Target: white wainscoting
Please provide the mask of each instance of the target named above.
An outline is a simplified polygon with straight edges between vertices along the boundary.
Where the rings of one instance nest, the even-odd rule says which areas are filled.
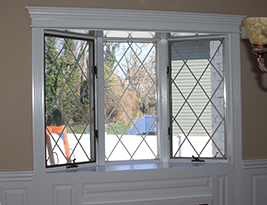
[[[224,205],[233,204],[233,198],[229,197],[233,192],[232,184],[233,178],[231,174],[231,165],[225,163],[220,165],[210,165],[191,167],[168,168],[149,170],[119,171],[79,172],[63,173],[47,173],[44,178],[43,185],[45,191],[42,193],[37,192],[39,196],[44,198],[46,205],[142,205],[172,205],[176,204],[181,205]],[[19,172],[0,172],[0,200],[2,205],[40,205],[34,200],[35,196],[35,184],[40,182],[36,178],[32,172],[24,171]],[[256,184],[259,183],[256,178]]]
[[[74,186],[70,185],[69,186],[67,185],[59,186],[55,185],[53,188],[53,196],[54,202],[52,203],[57,204],[71,205],[75,205],[75,203],[74,198],[75,200],[74,194],[74,190],[73,192]]]
[[[16,205],[14,204],[23,205],[27,205],[26,189],[3,189],[3,204],[8,205]]]
[[[218,205],[225,205],[227,203],[228,199],[227,187],[228,185],[228,176],[226,175],[225,175],[218,176],[217,180],[218,193],[217,198],[218,196],[218,202],[217,200]]]
[[[94,205],[177,205],[211,205],[212,203],[213,197],[211,196],[200,196],[198,197],[194,197],[186,198],[188,197],[183,198],[179,198],[163,199],[151,200],[135,201],[127,202],[127,201],[112,203],[106,202],[108,203],[98,203]],[[91,205],[93,204],[87,203],[83,203],[83,205]]]
[[[33,172],[31,171],[20,171],[16,172],[0,172],[0,201],[2,205],[26,205],[33,204],[32,201],[33,197]]]
[[[203,173],[203,167],[195,168],[189,173],[185,174],[186,168],[178,171],[177,169],[167,169],[163,172],[168,173],[164,178],[160,170],[141,170],[132,172],[133,178],[139,176],[139,180],[133,181],[125,180],[124,177],[126,173],[118,171],[112,172],[107,172],[81,173],[77,175],[77,173],[46,174],[46,180],[45,185],[46,189],[45,198],[47,205],[142,205],[171,205],[175,204],[184,205],[196,205],[200,204],[217,205],[231,205],[232,191],[229,185],[233,179],[230,175],[224,174],[226,170],[214,174],[214,168],[212,165],[209,172]],[[33,203],[34,193],[34,181],[33,172],[29,171],[22,171],[18,172],[0,172],[0,201],[2,205],[38,205]],[[267,204],[267,159],[260,160],[243,160],[242,178],[242,205],[262,205]],[[179,177],[183,171],[184,178]]]
[[[123,205],[158,205],[167,204],[171,205],[175,204],[182,205],[229,205],[234,204],[234,200],[232,196],[233,192],[233,183],[234,179],[231,170],[233,165],[226,164],[216,165],[210,165],[190,167],[168,168],[146,170],[112,171],[87,172],[47,173],[45,178],[45,204],[58,205]]]
[[[244,160],[243,163],[243,174],[242,178],[243,178],[242,182],[243,182],[242,188],[243,198],[243,205],[263,205],[267,204],[267,159],[260,159],[256,160]]]
[[[45,198],[52,198],[46,199],[49,205],[102,205],[113,205],[117,204],[134,205],[138,205],[142,204],[147,205],[177,204],[182,205],[205,204],[212,205],[228,205],[229,200],[232,196],[228,189],[232,178],[224,174],[225,170],[214,175],[214,168],[212,165],[209,172],[203,173],[202,168],[195,168],[192,172],[184,174],[188,176],[184,178],[179,177],[181,174],[185,169],[181,168],[183,171],[179,171],[176,169],[169,169],[165,170],[168,174],[163,178],[160,170],[150,170],[150,174],[143,170],[132,172],[133,177],[141,176],[136,181],[118,180],[119,176],[121,180],[126,173],[118,171],[106,173],[102,172],[74,174],[69,173],[61,174],[46,174],[46,191]],[[242,172],[242,205],[262,205],[267,204],[267,159],[259,160],[244,160]],[[33,203],[33,172],[29,171],[23,171],[19,172],[0,172],[0,200],[2,205],[38,205]],[[107,179],[108,175],[112,178]]]

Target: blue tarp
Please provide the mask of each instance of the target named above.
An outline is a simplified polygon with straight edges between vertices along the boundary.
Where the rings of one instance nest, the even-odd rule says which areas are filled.
[[[142,118],[137,118],[136,116],[134,124],[128,132],[129,135],[134,135],[147,134],[152,133],[156,134],[156,117],[151,115],[144,115],[144,117]]]

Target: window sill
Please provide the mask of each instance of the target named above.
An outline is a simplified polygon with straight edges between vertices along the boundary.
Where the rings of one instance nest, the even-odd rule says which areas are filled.
[[[47,169],[47,174],[52,173],[71,173],[92,172],[100,172],[119,171],[124,171],[145,170],[150,170],[159,169],[172,168],[191,167],[195,167],[212,166],[222,164],[228,164],[223,162],[219,163],[211,163],[195,162],[191,163],[187,162],[178,162],[180,163],[174,162],[148,162],[146,163],[134,163],[136,164],[131,163],[115,164],[113,163],[105,165],[99,166],[98,165],[87,167],[81,167],[57,170],[52,170]]]

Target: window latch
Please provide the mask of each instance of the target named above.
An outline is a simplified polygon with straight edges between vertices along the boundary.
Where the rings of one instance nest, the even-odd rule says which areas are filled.
[[[218,154],[218,152],[216,152],[216,155],[215,153],[214,158],[216,158]]]
[[[191,162],[205,162],[205,160],[202,160],[198,157],[194,157],[194,155],[192,155],[193,160],[192,158]]]
[[[167,77],[170,78],[171,70],[170,66],[167,66]]]
[[[66,167],[67,169],[72,168],[77,168],[78,166],[75,161],[77,160],[75,159],[73,159],[73,163],[67,164],[69,166]]]
[[[94,130],[94,138],[95,138],[98,143],[99,141],[99,135],[98,130]]]
[[[92,66],[93,73],[92,71],[93,75],[95,75],[97,79],[98,75],[98,67],[96,66]]]
[[[169,141],[171,138],[171,129],[172,128],[168,127],[168,135]]]

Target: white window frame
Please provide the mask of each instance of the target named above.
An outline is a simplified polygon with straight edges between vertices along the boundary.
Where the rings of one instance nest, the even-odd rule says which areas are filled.
[[[227,85],[224,78],[228,78],[230,74],[228,68],[227,62],[228,58],[227,53],[226,39],[228,38],[227,35],[210,35],[204,34],[201,36],[202,35],[187,37],[173,37],[168,40],[171,42],[188,41],[192,40],[193,41],[202,40],[219,41],[223,41],[221,46],[223,51],[222,53],[223,59],[223,80],[224,97],[224,101],[226,105],[225,112],[221,113],[224,117],[224,145],[225,143],[224,152],[225,150],[223,158],[217,159],[215,157],[205,158],[206,157],[202,158],[210,163],[228,163],[228,157],[232,158],[231,157],[231,154],[229,154],[227,149],[229,148],[227,140],[228,136],[231,136],[231,133],[229,133],[227,127],[225,126],[228,120],[232,120],[227,118],[229,114],[226,110],[230,107],[226,104],[230,102],[225,100],[230,98],[229,97],[228,93],[229,95],[228,89],[230,88],[228,84]],[[186,162],[190,161],[187,159],[192,159],[192,158],[181,156],[183,157],[172,157],[172,155],[170,161],[174,161],[174,162],[178,160],[181,162]],[[169,116],[170,121],[172,120],[172,113],[170,113]],[[170,122],[170,126],[172,131],[172,122]],[[172,95],[168,98],[171,100]],[[191,142],[194,147],[195,143]],[[171,84],[169,88],[170,90],[172,85]],[[203,160],[201,158],[201,157],[199,159]],[[180,150],[183,149],[182,147]],[[214,139],[214,137],[211,138]]]
[[[227,87],[226,99],[227,101],[227,119],[226,123],[227,131],[227,143],[229,171],[234,178],[234,199],[228,199],[236,204],[241,204],[241,172],[242,152],[241,139],[242,135],[241,130],[241,90],[239,28],[241,21],[245,16],[233,15],[170,12],[150,11],[119,10],[99,9],[69,8],[31,7],[26,7],[32,20],[32,115],[33,137],[34,176],[35,204],[45,204],[44,185],[48,183],[48,175],[52,181],[54,175],[46,174],[45,161],[45,152],[39,150],[44,150],[45,146],[44,127],[45,129],[44,108],[44,79],[43,75],[44,59],[44,29],[51,28],[49,29],[64,28],[102,30],[130,30],[166,32],[216,33],[226,37],[224,48],[225,48],[225,65],[226,70],[225,83]],[[163,76],[158,79],[158,88],[159,96],[158,113],[160,120],[160,125],[157,129],[160,136],[167,135],[167,129],[163,128],[168,126],[168,113],[163,111],[168,105],[168,85],[165,69],[159,69],[158,76]],[[159,68],[165,68],[168,64],[168,50],[166,36],[162,35],[163,40],[159,42],[157,55]],[[161,162],[169,162],[169,155],[168,148],[170,142],[161,136],[159,153]],[[96,62],[99,67],[104,67],[102,59],[103,54],[102,48],[103,44],[101,36],[96,43],[97,57]],[[98,95],[97,99],[98,105],[97,116],[104,116],[104,95]],[[103,90],[104,79],[99,78],[97,88],[100,94]],[[100,138],[98,152],[104,153],[104,137]],[[98,124],[99,136],[104,136],[104,123]],[[105,164],[104,155],[98,156],[98,165]],[[132,181],[136,180],[135,175],[123,175]],[[161,178],[173,172],[170,170],[166,172],[161,171]],[[99,69],[99,75],[103,75],[103,70]],[[179,165],[174,169],[178,169],[184,165]],[[162,167],[166,167],[164,163]]]
[[[43,43],[44,29],[55,28],[61,29],[68,28],[76,29],[105,30],[128,30],[151,31],[158,31],[162,32],[158,46],[157,56],[158,60],[158,90],[159,94],[158,113],[160,120],[158,127],[158,134],[160,137],[159,154],[161,162],[169,162],[170,157],[169,150],[169,142],[166,137],[161,137],[168,135],[167,131],[169,115],[167,111],[168,103],[167,98],[168,92],[166,72],[165,68],[168,66],[168,50],[166,32],[184,32],[211,33],[225,36],[225,51],[226,71],[225,83],[227,87],[227,133],[226,132],[227,140],[228,160],[229,164],[233,162],[235,142],[234,136],[241,135],[241,125],[237,126],[234,124],[241,121],[240,98],[240,67],[238,46],[239,44],[239,25],[244,16],[230,15],[205,14],[167,12],[136,11],[97,9],[59,8],[35,7],[25,7],[29,12],[32,19],[32,32],[33,38],[32,43],[33,55],[32,59],[33,69],[33,125],[34,159],[36,165],[43,168],[45,158],[43,153],[38,150],[44,150],[45,144],[42,130],[44,130],[44,102],[43,97],[44,90],[43,71],[39,68],[43,68]],[[103,52],[102,48],[103,44],[103,40],[101,36],[96,40],[96,63],[98,67],[103,67]],[[99,140],[97,155],[97,165],[105,165],[104,146],[104,137],[100,137]],[[99,117],[98,122],[104,119],[104,95],[97,95],[98,104],[97,115]],[[103,89],[103,78],[98,78],[97,87],[99,93],[104,93]],[[104,136],[104,123],[98,123],[99,136]],[[103,70],[99,69],[99,76],[103,76]]]

